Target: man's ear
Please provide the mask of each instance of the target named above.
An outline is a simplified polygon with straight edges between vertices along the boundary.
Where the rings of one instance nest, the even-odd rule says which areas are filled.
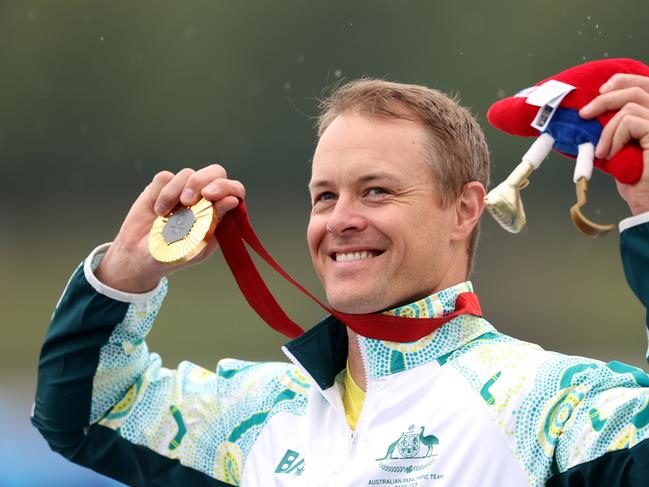
[[[462,193],[455,203],[455,227],[452,235],[452,239],[460,241],[467,239],[475,227],[478,223],[484,209],[484,198],[487,192],[481,182],[473,181],[464,186]]]

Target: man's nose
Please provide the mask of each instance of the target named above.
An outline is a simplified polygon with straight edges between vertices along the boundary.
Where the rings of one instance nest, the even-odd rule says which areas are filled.
[[[367,226],[367,220],[363,213],[363,208],[358,202],[351,198],[343,197],[339,197],[332,212],[331,212],[327,221],[326,230],[333,235],[343,235],[364,230]]]

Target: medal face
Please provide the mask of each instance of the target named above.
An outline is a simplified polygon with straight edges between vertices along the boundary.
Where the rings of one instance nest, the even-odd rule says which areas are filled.
[[[158,261],[171,264],[183,263],[189,261],[205,248],[209,239],[213,233],[217,223],[217,217],[211,202],[203,198],[191,207],[178,206],[169,215],[156,218],[149,235],[149,250],[152,256]]]
[[[186,237],[191,230],[196,219],[190,208],[183,208],[170,215],[167,222],[162,229],[162,234],[165,241],[169,244],[173,243]]]

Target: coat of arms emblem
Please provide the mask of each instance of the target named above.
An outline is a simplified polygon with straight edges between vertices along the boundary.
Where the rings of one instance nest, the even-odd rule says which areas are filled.
[[[398,453],[399,452],[403,458],[412,458],[416,456],[419,451],[420,447],[420,442],[417,434],[413,433],[411,427],[407,434],[403,434],[399,440],[397,444]]]
[[[435,446],[439,444],[438,438],[431,434],[425,435],[425,426],[421,426],[418,433],[413,423],[399,437],[389,444],[385,453],[381,458],[376,458],[379,468],[384,471],[392,473],[402,473],[409,474],[418,472],[427,471],[436,478],[442,478],[443,474],[431,473],[429,469],[435,461],[437,455],[434,451]]]
[[[389,445],[385,454],[382,458],[376,458],[377,461],[404,459],[423,459],[433,457],[433,447],[440,442],[434,435],[424,435],[425,426],[421,426],[419,433],[415,432],[415,425],[410,425],[407,431],[403,432],[399,438],[394,441]]]

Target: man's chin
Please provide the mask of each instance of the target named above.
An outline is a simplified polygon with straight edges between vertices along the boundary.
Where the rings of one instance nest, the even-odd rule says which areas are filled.
[[[335,310],[342,313],[353,314],[367,314],[379,312],[386,308],[381,306],[381,300],[376,298],[375,296],[359,293],[345,293],[345,295],[327,295],[329,305]]]

